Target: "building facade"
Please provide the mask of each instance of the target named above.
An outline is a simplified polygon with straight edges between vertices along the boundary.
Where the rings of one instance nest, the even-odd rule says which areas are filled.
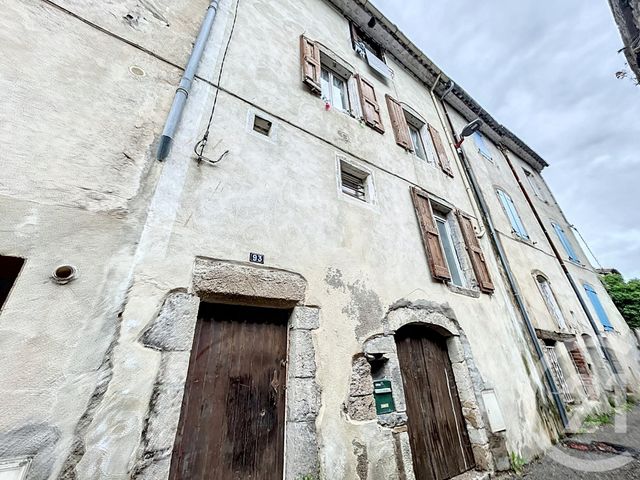
[[[547,163],[485,111],[368,2],[359,0],[116,1],[98,5],[72,0],[13,1],[2,19],[2,85],[9,96],[1,112],[3,167],[0,177],[2,289],[0,320],[0,473],[30,479],[284,478],[289,479],[445,479],[474,469],[482,473],[508,469],[511,454],[531,460],[590,414],[638,389],[637,343],[577,243],[569,224],[540,173]],[[157,151],[174,96],[207,11],[213,23],[170,150]],[[461,137],[464,127],[479,118],[482,125],[472,135]]]

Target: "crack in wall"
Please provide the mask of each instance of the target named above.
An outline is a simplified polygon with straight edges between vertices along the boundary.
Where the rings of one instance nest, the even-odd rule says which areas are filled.
[[[113,364],[112,355],[119,341],[121,329],[125,301],[116,317],[112,339],[104,355],[103,360],[98,370],[100,375],[97,384],[84,412],[77,424],[74,430],[74,438],[70,452],[65,461],[57,480],[77,480],[76,467],[81,460],[85,453],[85,436],[95,417],[96,412],[103,400],[113,376]]]

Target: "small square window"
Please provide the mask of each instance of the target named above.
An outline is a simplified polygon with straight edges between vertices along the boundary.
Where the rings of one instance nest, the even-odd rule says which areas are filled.
[[[256,115],[255,114],[253,124],[253,130],[265,136],[269,136],[271,131],[272,126],[272,122]]]
[[[340,177],[341,191],[348,195],[364,202],[369,202],[368,181],[369,174],[353,166],[346,162],[341,160],[340,163]]]

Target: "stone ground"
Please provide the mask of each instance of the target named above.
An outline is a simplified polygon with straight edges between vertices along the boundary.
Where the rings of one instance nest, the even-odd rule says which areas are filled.
[[[591,444],[591,442],[605,442],[626,447],[628,451],[622,454],[616,454],[588,451],[579,451],[560,444],[552,449],[543,457],[525,466],[521,475],[509,474],[498,477],[502,480],[512,479],[541,480],[570,479],[617,480],[640,479],[640,406],[636,406],[631,412],[626,413],[626,433],[617,433],[615,425],[606,425],[592,432],[572,436],[564,440],[564,444],[572,441],[582,444]],[[624,421],[625,412],[618,419]],[[606,448],[605,444],[600,446]]]

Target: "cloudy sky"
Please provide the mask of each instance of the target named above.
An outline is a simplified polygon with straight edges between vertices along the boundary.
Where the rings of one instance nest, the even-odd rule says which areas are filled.
[[[551,164],[544,175],[570,221],[576,225],[603,266],[617,268],[627,277],[640,277],[640,88],[629,79],[617,80],[615,72],[625,67],[624,55],[617,53],[622,44],[606,0],[401,0],[372,0],[376,5],[441,68],[477,100],[498,120],[521,138]]]

